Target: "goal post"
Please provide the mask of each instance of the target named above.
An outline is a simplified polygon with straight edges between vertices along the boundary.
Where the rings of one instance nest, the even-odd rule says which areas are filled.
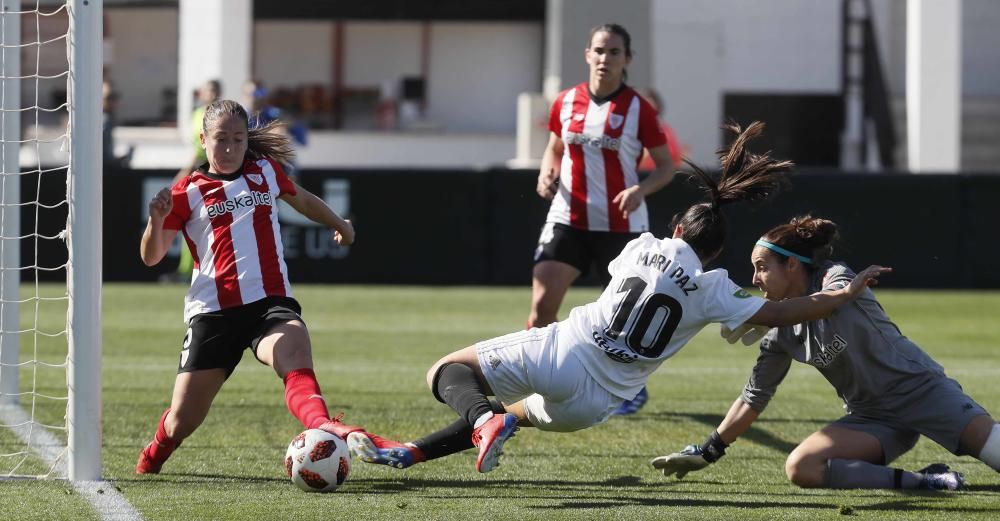
[[[12,79],[20,77],[20,59],[21,39],[20,22],[21,0],[0,0],[0,33],[0,54],[0,75],[4,79],[0,88],[0,130],[3,140],[0,150],[2,157],[0,188],[0,290],[0,406],[15,406],[19,404],[19,335],[20,249],[20,240],[10,240],[20,235],[20,171],[19,156],[21,136],[21,93],[20,82]]]
[[[66,478],[78,483],[102,479],[101,330],[103,156],[102,152],[103,0],[0,0],[0,221],[0,479],[29,477]]]
[[[67,381],[69,392],[67,416],[68,440],[68,479],[73,480],[101,480],[102,418],[101,396],[102,214],[103,163],[101,129],[102,113],[103,41],[102,0],[69,0],[69,78],[68,82],[70,162],[67,177],[69,212],[67,227],[68,264],[67,271],[67,293],[69,297],[67,328],[69,352]]]

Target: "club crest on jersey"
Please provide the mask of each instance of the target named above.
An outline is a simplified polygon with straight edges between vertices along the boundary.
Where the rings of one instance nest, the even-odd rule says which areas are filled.
[[[582,121],[585,119],[585,115],[583,114],[577,114],[573,115],[573,120],[576,121]]]
[[[206,207],[207,213],[209,218],[214,218],[240,209],[251,208],[258,206],[273,206],[271,193],[265,192],[258,192],[252,191],[250,192],[241,194],[230,199],[212,204]]]
[[[616,113],[612,113],[609,117],[609,126],[613,129],[617,129],[621,126],[624,121],[624,116]]]
[[[263,184],[264,179],[262,174],[245,174],[246,177],[252,182],[257,185],[259,185]]]
[[[745,290],[741,288],[738,288],[733,294],[734,297],[742,299],[750,298],[751,294]]]

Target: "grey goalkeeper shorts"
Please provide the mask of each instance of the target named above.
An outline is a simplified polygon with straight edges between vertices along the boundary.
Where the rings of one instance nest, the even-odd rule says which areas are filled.
[[[871,434],[879,439],[883,450],[884,464],[888,464],[914,447],[920,435],[925,436],[954,454],[958,455],[960,437],[965,428],[974,417],[989,414],[985,409],[966,394],[956,380],[945,377],[934,380],[893,403],[893,407],[874,413],[870,411],[855,411],[835,421],[831,425]]]

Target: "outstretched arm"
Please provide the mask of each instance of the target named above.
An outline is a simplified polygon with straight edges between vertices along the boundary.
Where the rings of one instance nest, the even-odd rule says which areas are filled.
[[[877,285],[879,275],[892,272],[891,268],[876,265],[872,265],[857,274],[848,286],[834,291],[823,291],[800,297],[786,299],[781,301],[768,301],[752,316],[745,322],[749,323],[773,327],[794,325],[799,323],[823,319],[831,315],[838,307],[854,300],[863,293],[867,287]]]
[[[685,447],[682,451],[655,458],[651,462],[653,467],[663,472],[664,476],[676,475],[677,479],[682,479],[688,472],[700,470],[715,462],[725,454],[725,449],[747,430],[760,414],[741,399],[737,399],[719,426],[700,446],[693,444]]]
[[[319,197],[300,186],[296,185],[296,195],[286,193],[279,197],[285,201],[301,214],[309,219],[334,231],[334,240],[341,245],[346,246],[354,243],[355,233],[351,221],[343,218],[335,212]]]
[[[738,397],[732,405],[726,416],[718,426],[717,431],[722,439],[727,445],[732,443],[749,429],[752,424],[759,416],[760,412],[753,409],[742,399]]]

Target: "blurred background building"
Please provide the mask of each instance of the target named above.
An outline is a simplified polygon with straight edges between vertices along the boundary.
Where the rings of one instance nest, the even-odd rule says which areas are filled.
[[[922,28],[924,44],[938,49],[953,67],[930,65],[932,77],[947,87],[936,105],[950,106],[948,88],[954,95],[958,167],[930,170],[975,171],[995,168],[1000,152],[1000,54],[992,52],[1000,46],[1000,1],[929,2],[922,0],[631,0],[620,2],[589,0],[369,0],[365,2],[316,2],[308,0],[105,0],[105,69],[120,95],[117,108],[116,146],[134,148],[134,168],[174,168],[187,160],[187,129],[197,87],[209,79],[220,79],[224,97],[240,99],[242,85],[253,78],[266,87],[270,102],[310,129],[309,140],[299,151],[301,167],[490,167],[518,157],[520,166],[530,166],[546,140],[542,119],[555,92],[587,79],[583,53],[591,26],[612,20],[625,26],[633,36],[634,60],[628,75],[633,87],[655,87],[666,99],[667,117],[695,162],[708,163],[723,137],[717,127],[725,120],[764,119],[770,127],[767,146],[804,166],[907,170],[907,38]],[[948,16],[924,16],[923,26],[911,16],[920,4],[941,4],[958,19],[948,26]],[[950,139],[947,126],[935,125],[935,143],[920,148],[939,147]]]
[[[547,112],[555,93],[588,79],[584,53],[591,27],[608,22],[621,23],[633,36],[628,81],[634,88],[655,88],[666,103],[665,116],[692,161],[710,169],[718,166],[713,152],[723,144],[722,122],[764,120],[769,128],[754,148],[799,164],[793,187],[763,208],[731,211],[731,234],[719,261],[738,282],[749,283],[751,274],[745,255],[761,231],[806,211],[835,220],[851,242],[840,250],[851,265],[878,263],[899,267],[890,283],[908,287],[1000,288],[1000,274],[991,263],[1000,253],[995,224],[1000,221],[1000,55],[1000,2],[991,0],[369,0],[362,2],[319,2],[307,0],[104,0],[105,133],[114,137],[104,167],[104,220],[105,280],[152,280],[175,269],[180,244],[152,271],[135,256],[150,197],[193,160],[192,112],[210,79],[221,82],[221,94],[286,121],[296,141],[298,181],[357,223],[362,242],[340,249],[321,226],[282,211],[282,240],[290,271],[310,283],[529,284],[533,253],[548,204],[534,193],[538,161],[547,139]],[[40,64],[36,80],[22,83],[22,104],[57,108],[66,98],[65,14],[22,21],[23,39],[55,43],[24,47],[22,62]],[[22,118],[26,138],[40,138],[21,148],[23,163],[65,164],[65,119],[58,110],[39,110],[32,119]],[[702,196],[689,183],[677,182],[648,198],[651,232],[666,236],[673,214]],[[65,177],[39,175],[39,182],[21,185],[64,198]],[[37,225],[62,230],[65,216]],[[433,239],[415,223],[433,223]]]

